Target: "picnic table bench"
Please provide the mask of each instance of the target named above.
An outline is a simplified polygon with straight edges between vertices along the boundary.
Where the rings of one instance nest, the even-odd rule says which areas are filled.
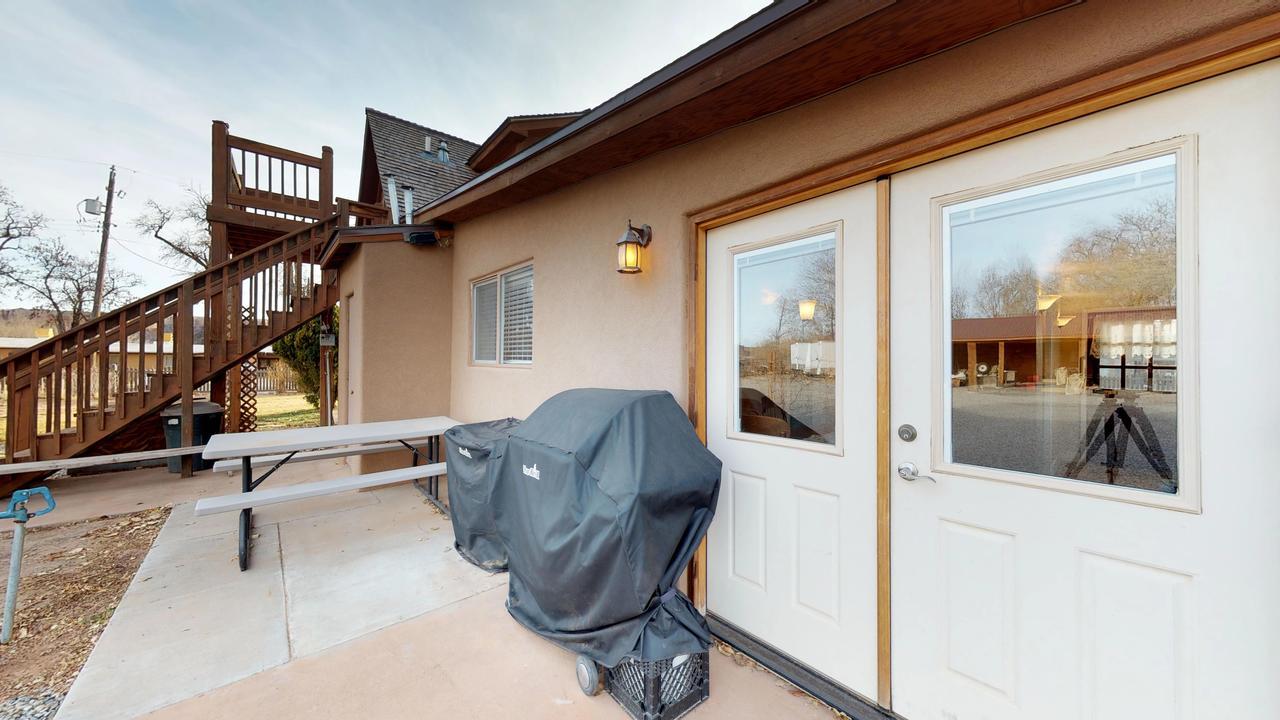
[[[429,500],[443,511],[438,495],[438,478],[446,473],[445,463],[441,461],[440,435],[460,422],[446,416],[247,433],[228,433],[213,436],[205,447],[202,457],[215,461],[214,470],[241,469],[242,493],[202,499],[196,503],[195,515],[200,516],[239,510],[239,566],[242,571],[248,568],[253,507],[414,480],[428,479],[426,491]],[[412,451],[414,463],[411,467],[299,484],[253,492],[278,469],[291,461],[315,460],[393,450],[399,447]],[[254,469],[270,465],[270,469],[255,479]]]

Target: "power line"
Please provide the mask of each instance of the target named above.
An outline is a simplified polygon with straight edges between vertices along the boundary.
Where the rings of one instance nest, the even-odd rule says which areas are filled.
[[[189,274],[192,271],[175,268],[164,264],[140,254],[132,249],[126,244],[117,242],[117,246],[135,256],[147,262],[176,273],[185,274]]]
[[[111,167],[112,163],[93,160],[77,159],[0,149],[0,154],[4,154],[29,158],[61,162],[75,163]],[[185,189],[195,185],[192,179],[184,180],[148,170],[142,170],[121,165],[115,164],[116,169],[127,171],[134,174],[140,174],[167,181]]]

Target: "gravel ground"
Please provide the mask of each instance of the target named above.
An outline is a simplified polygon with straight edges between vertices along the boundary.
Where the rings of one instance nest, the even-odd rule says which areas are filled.
[[[45,690],[35,695],[22,695],[0,702],[0,720],[47,720],[54,717],[65,695],[51,690]]]

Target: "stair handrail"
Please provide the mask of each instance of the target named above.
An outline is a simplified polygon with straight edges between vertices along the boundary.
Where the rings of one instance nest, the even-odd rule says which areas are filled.
[[[146,296],[109,311],[101,313],[98,317],[87,320],[39,343],[19,350],[0,359],[0,369],[22,358],[53,346],[56,340],[101,323],[130,309],[136,310],[139,306],[159,300],[164,296],[178,293],[186,282],[199,280],[203,277],[244,262],[260,253],[271,251],[275,246],[282,246],[290,240],[331,222],[338,221],[341,215],[334,213],[307,226],[279,237],[254,249],[202,270],[196,272],[173,284]],[[323,237],[314,244],[321,248],[328,234],[326,232]]]

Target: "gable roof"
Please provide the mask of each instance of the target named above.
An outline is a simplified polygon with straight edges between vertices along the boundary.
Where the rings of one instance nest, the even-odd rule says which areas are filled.
[[[441,196],[475,177],[476,173],[466,163],[479,147],[476,143],[370,108],[366,108],[366,130],[359,193],[360,202],[379,203],[385,190],[382,176],[389,173],[395,175],[399,206],[403,208],[403,193],[399,190],[406,185],[413,187],[415,205],[419,206]],[[447,142],[449,162],[439,161],[436,153],[441,141]],[[427,153],[427,138],[431,139],[431,152]]]
[[[506,118],[480,146],[476,153],[472,155],[468,163],[476,172],[483,172],[521,151],[586,114],[589,110],[543,114],[512,115]]]

